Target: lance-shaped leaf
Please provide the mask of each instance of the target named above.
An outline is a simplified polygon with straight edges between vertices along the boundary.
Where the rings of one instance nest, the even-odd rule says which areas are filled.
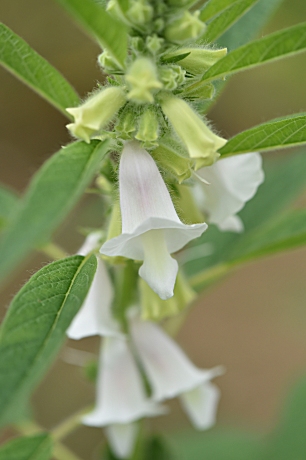
[[[0,278],[8,274],[20,260],[24,258],[32,249],[48,241],[52,233],[59,224],[63,220],[82,194],[99,167],[101,160],[107,151],[108,146],[107,142],[92,141],[90,145],[83,142],[73,143],[63,148],[49,159],[42,167],[33,178],[24,197],[19,202],[9,224],[4,231],[0,243]]]
[[[240,1],[241,0],[208,0],[201,9],[200,15],[200,19],[204,22],[206,22],[210,20],[221,13],[229,7],[236,3]]]
[[[4,444],[0,449],[0,460],[50,460],[52,453],[52,441],[51,437],[47,434],[41,434],[33,436],[16,438]]]
[[[285,57],[305,51],[306,47],[306,23],[302,23],[295,26],[274,33],[260,39],[256,40],[236,49],[220,60],[209,69],[203,76],[203,81],[209,81],[223,78],[229,75]]]
[[[12,192],[6,188],[2,186],[0,186],[0,230],[6,225],[11,215],[14,210],[14,208],[17,204],[18,200],[17,196]]]
[[[227,1],[227,7],[224,1],[222,2],[225,7],[221,11],[217,16],[212,19],[207,26],[207,28],[203,37],[206,41],[211,42],[215,40],[220,36],[227,30],[245,14],[258,0],[240,0],[236,1]],[[205,8],[200,15],[202,20],[202,15],[205,16]],[[217,3],[219,7],[221,7],[221,3],[219,0]]]
[[[11,422],[18,418],[20,407],[24,406],[32,390],[39,381],[54,359],[65,338],[65,332],[71,321],[81,306],[87,294],[97,266],[96,257],[93,255],[89,257],[75,256],[55,262],[43,268],[32,277],[13,299],[0,330],[0,424]]]
[[[73,107],[79,104],[79,97],[73,88],[61,74],[56,69],[37,53],[22,39],[3,24],[0,23],[0,63],[24,83],[31,87],[35,91],[69,118],[71,118],[69,114],[64,110],[68,107]]]
[[[76,20],[88,33],[92,37],[96,39],[102,47],[107,49],[107,50],[117,62],[119,66],[123,68],[125,63],[125,59],[127,55],[127,28],[125,24],[119,22],[112,17],[100,6],[92,0],[57,0]]]
[[[270,121],[240,133],[229,140],[227,144],[219,150],[220,154],[223,156],[227,156],[254,151],[264,151],[289,147],[296,146],[306,143],[306,114],[304,113],[293,115],[283,118]]]

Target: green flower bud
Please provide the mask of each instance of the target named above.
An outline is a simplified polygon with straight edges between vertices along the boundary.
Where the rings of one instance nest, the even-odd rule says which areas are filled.
[[[146,46],[149,51],[154,55],[156,55],[161,49],[163,45],[164,41],[164,39],[159,37],[155,34],[151,36],[148,36],[146,39]]]
[[[183,43],[188,40],[194,40],[201,36],[204,33],[206,26],[198,17],[199,15],[199,11],[192,13],[185,11],[180,17],[175,19],[171,22],[166,25],[164,33],[166,38],[170,41],[177,43]]]
[[[211,99],[213,98],[215,91],[214,85],[212,83],[208,83],[200,81],[183,88],[185,89],[180,93],[180,96],[187,97],[191,99],[200,99],[204,100]]]
[[[122,7],[121,2],[117,0],[110,0],[107,5],[106,9],[111,16],[120,21],[126,24],[130,25],[130,22],[126,16],[126,12]]]
[[[127,10],[126,14],[128,18],[132,23],[133,24],[142,26],[143,25],[151,21],[151,20],[153,16],[153,7],[145,0],[130,0],[129,4],[129,8]]]
[[[148,285],[145,281],[140,278],[139,281],[141,304],[142,314],[142,320],[153,320],[158,321],[164,318],[176,315],[189,305],[196,297],[196,293],[191,288],[179,270],[174,289],[174,296],[167,300],[162,300]]]
[[[166,171],[176,178],[180,184],[191,176],[191,171],[193,164],[193,162],[188,155],[180,145],[172,139],[166,139],[164,138],[159,141],[159,146],[150,153],[154,159],[159,166]]]
[[[72,134],[77,137],[83,139],[89,144],[91,138],[95,136],[111,120],[120,108],[126,101],[125,93],[121,87],[109,87],[96,93],[87,99],[81,106],[74,108],[68,108],[66,109],[69,114],[73,115],[75,122],[67,125],[67,127]]]
[[[191,73],[195,75],[202,74],[210,67],[227,54],[227,48],[217,49],[191,48],[182,48],[172,53],[168,54],[164,56],[165,59],[189,53],[187,56],[179,61],[181,66]]]
[[[198,205],[195,201],[193,193],[191,191],[189,186],[183,185],[179,187],[179,196],[176,202],[177,207],[179,216],[181,220],[187,223],[201,223],[205,221],[205,217],[199,209]]]
[[[144,113],[140,117],[139,122],[139,126],[138,131],[135,137],[138,140],[144,142],[144,148],[148,149],[149,148],[155,147],[159,144],[155,142],[158,138],[159,126],[158,120],[158,116],[154,107],[150,107],[145,108]]]
[[[164,113],[168,118],[178,136],[182,141],[186,147],[191,158],[195,160],[195,169],[199,169],[201,166],[213,164],[219,156],[217,152],[226,142],[226,140],[214,134],[185,101],[176,97],[165,95],[161,102],[161,106]]]
[[[112,56],[107,50],[104,50],[98,57],[98,62],[101,66],[101,67],[107,71],[111,72],[115,71],[122,70],[118,65],[116,61]]]
[[[170,66],[164,66],[159,69],[159,75],[165,89],[172,91],[175,89],[184,82],[185,78],[185,71],[179,66],[174,65]]]
[[[135,113],[135,109],[128,104],[127,105],[123,110],[121,114],[119,115],[117,124],[115,125],[115,129],[119,137],[125,140],[131,139],[136,129],[136,125],[135,120],[136,118]]]
[[[153,93],[157,90],[162,88],[162,84],[159,80],[157,76],[157,72],[155,66],[151,60],[147,58],[140,58],[135,60],[131,67],[126,75],[126,80],[129,85],[130,89],[127,98],[133,101],[139,103],[153,103],[154,101]]]

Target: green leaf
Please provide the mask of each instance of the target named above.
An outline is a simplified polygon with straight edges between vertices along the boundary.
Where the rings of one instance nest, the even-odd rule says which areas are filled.
[[[306,48],[306,23],[302,23],[284,30],[279,31],[245,45],[231,52],[211,67],[203,76],[203,81],[209,81],[219,79],[250,68],[304,51]]]
[[[24,41],[7,27],[0,23],[0,63],[24,83],[31,87],[35,91],[69,118],[72,117],[64,110],[69,107],[73,107],[79,104],[79,97],[73,88],[61,74],[50,64],[42,57],[38,54]]]
[[[200,15],[199,18],[204,22],[206,22],[218,15],[229,7],[238,2],[240,0],[208,0],[201,9]]]
[[[99,42],[102,48],[106,48],[116,61],[120,67],[124,68],[126,56],[127,56],[127,38],[128,40],[127,28],[125,24],[119,22],[113,18],[100,6],[91,0],[57,0],[80,24],[89,34]]]
[[[6,225],[10,217],[11,216],[15,206],[17,205],[18,199],[17,195],[6,188],[2,186],[0,186],[0,229]]]
[[[52,453],[52,440],[48,434],[40,434],[35,436],[27,437],[21,437],[10,441],[1,446],[0,451],[0,460],[50,460]]]
[[[236,244],[233,250],[233,254],[229,253],[229,260],[233,259],[237,263],[268,255],[301,246],[306,244],[306,210],[294,210],[284,214],[269,222],[258,230],[241,239],[240,243]]]
[[[306,143],[306,114],[300,113],[302,114],[295,114],[284,118],[273,120],[250,129],[238,134],[228,141],[226,145],[220,149],[220,154],[223,156],[227,156],[255,151],[264,151],[285,148],[300,145]]]
[[[219,13],[208,25],[205,33],[202,38],[208,42],[212,42],[220,36],[244,15],[258,0],[240,0],[233,2],[227,2],[228,6]],[[204,11],[201,13],[205,13],[205,9]],[[220,1],[216,3],[221,3]]]
[[[36,174],[32,180],[25,195],[20,201],[9,224],[4,231],[0,243],[0,278],[8,274],[15,266],[21,260],[34,248],[47,242],[53,232],[70,211],[92,179],[98,169],[102,159],[107,152],[108,142],[103,142],[94,141],[89,144],[82,142],[73,143],[63,148],[49,159]]]
[[[89,257],[75,256],[55,262],[43,268],[34,275],[19,292],[13,300],[0,329],[0,424],[13,422],[18,416],[20,408],[24,405],[34,387],[40,380],[54,359],[65,338],[65,332],[72,319],[82,305],[88,291],[96,269],[96,257],[93,255]]]
[[[245,44],[254,38],[261,30],[284,0],[259,0],[252,8],[252,9],[248,11],[228,30],[217,40],[219,46],[226,46],[230,51]]]

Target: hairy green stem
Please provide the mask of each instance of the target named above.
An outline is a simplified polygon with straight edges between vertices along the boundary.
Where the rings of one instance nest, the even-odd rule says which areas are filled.
[[[65,420],[52,430],[52,438],[56,441],[57,441],[61,440],[72,432],[80,426],[81,424],[82,417],[91,409],[92,409],[92,405],[82,409],[73,414]]]

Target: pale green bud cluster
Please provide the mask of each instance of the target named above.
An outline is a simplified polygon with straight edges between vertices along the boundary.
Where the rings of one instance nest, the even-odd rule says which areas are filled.
[[[109,85],[93,94],[80,107],[66,109],[74,118],[74,123],[69,124],[68,128],[73,135],[88,142],[93,138],[111,138],[113,150],[121,151],[124,141],[136,139],[149,151],[170,180],[181,183],[191,177],[192,171],[214,163],[218,157],[218,149],[224,145],[226,141],[214,133],[197,111],[198,104],[213,98],[215,91],[213,84],[202,82],[202,75],[220,59],[226,55],[227,50],[200,46],[196,40],[204,41],[206,25],[200,20],[199,11],[187,10],[195,4],[195,0],[108,0],[106,10],[120,22],[128,26],[130,31],[128,56],[124,67],[119,67],[116,59],[109,49],[104,49],[97,59],[104,71],[112,76],[108,77]]]

